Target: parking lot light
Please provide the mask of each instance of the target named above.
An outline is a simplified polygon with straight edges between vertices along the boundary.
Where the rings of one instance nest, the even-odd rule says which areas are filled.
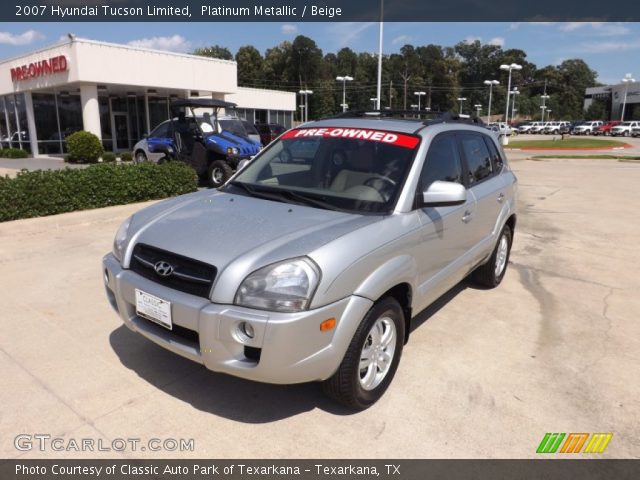
[[[418,105],[417,109],[420,110],[421,108],[421,96],[426,95],[426,92],[422,91],[418,91],[414,92],[414,95],[418,96]]]
[[[374,97],[370,98],[370,102],[371,100],[373,104],[373,110],[376,110],[376,107],[378,98],[377,97]]]
[[[304,118],[305,116],[304,123],[308,122],[308,95],[313,94],[313,91],[306,89],[302,90],[300,90],[299,93],[304,96],[304,114],[305,112]]]
[[[512,111],[511,116],[512,121],[513,121],[516,110],[517,111],[515,107],[516,107],[516,96],[520,94],[521,93],[516,86],[514,89],[509,93],[512,95],[513,95]]]
[[[622,81],[625,85],[625,89],[624,93],[622,109],[621,114],[621,121],[624,121],[624,117],[627,98],[629,82],[630,83],[636,82],[635,81],[634,77],[633,79],[631,73],[627,73],[623,79],[622,80]]]
[[[508,125],[509,101],[510,96],[509,94],[511,90],[511,86],[512,70],[520,70],[523,68],[520,64],[513,63],[509,65],[504,64],[500,66],[501,70],[509,71],[508,80],[506,105],[505,114],[505,124]],[[503,138],[503,144],[506,145],[508,144],[508,139],[506,135]]]
[[[542,96],[541,94],[542,104],[540,108],[542,109],[541,123],[542,122],[544,122],[544,113],[547,107],[546,106],[546,100],[550,98],[550,96],[545,93]]]
[[[343,111],[344,112],[346,112],[347,108],[346,97],[346,82],[349,81],[353,81],[354,79],[353,77],[349,76],[337,76],[335,80],[340,81],[343,83],[343,97],[341,107],[342,105]]]
[[[463,102],[467,100],[467,98],[465,97],[458,97],[457,100],[458,101],[460,102],[460,109],[459,113],[462,114],[463,108]]]
[[[496,80],[486,80],[485,79],[484,84],[489,86],[489,99],[487,115],[487,123],[491,122],[490,121],[491,112],[492,98],[492,89],[494,85],[498,85],[500,82]]]
[[[482,106],[481,104],[475,104],[474,107],[476,110],[476,115],[479,119],[480,116],[480,113]]]

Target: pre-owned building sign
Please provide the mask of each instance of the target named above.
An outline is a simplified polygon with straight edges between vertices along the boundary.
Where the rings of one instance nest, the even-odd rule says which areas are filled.
[[[12,81],[26,80],[68,71],[68,64],[66,56],[61,55],[17,67],[11,69],[11,77]]]

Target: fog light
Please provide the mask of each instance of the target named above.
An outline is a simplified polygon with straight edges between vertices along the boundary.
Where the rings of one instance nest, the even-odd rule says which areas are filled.
[[[250,324],[246,322],[242,322],[239,327],[242,334],[249,338],[249,339],[253,339],[255,337],[255,333],[254,329]]]

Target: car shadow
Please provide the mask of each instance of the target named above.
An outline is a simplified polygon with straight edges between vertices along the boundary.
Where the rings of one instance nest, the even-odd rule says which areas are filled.
[[[325,396],[319,383],[311,383],[291,385],[273,385],[254,382],[210,371],[203,366],[179,356],[160,347],[122,325],[110,334],[109,341],[111,346],[123,365],[134,372],[145,381],[162,391],[202,411],[243,423],[257,424],[273,422],[294,416],[317,408],[335,415],[350,415],[358,412],[343,407]]]
[[[335,415],[351,415],[359,412],[341,406],[323,394],[320,384],[316,382],[291,385],[276,385],[254,382],[210,371],[204,367],[162,348],[138,334],[130,331],[124,324],[110,334],[109,341],[111,346],[123,365],[134,372],[145,381],[162,391],[202,411],[240,422],[254,424],[268,423],[291,417],[317,408]],[[411,332],[423,325],[466,288],[476,288],[472,282],[464,279],[412,319]]]

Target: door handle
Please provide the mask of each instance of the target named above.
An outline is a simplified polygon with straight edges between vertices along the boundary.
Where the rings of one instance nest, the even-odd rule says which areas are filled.
[[[503,193],[499,193],[497,197],[497,201],[500,203],[502,203],[503,202],[505,197]]]
[[[468,223],[471,219],[472,215],[471,213],[472,212],[466,211],[465,212],[461,219],[464,223]]]

